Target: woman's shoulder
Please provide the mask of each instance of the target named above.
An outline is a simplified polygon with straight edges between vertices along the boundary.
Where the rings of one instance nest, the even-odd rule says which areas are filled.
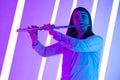
[[[87,38],[97,38],[103,40],[102,36],[94,34],[95,35],[93,35]]]
[[[101,43],[103,43],[103,39],[102,36],[98,35],[93,35],[89,37],[85,40],[92,41],[92,42],[95,41],[93,42],[97,41]]]

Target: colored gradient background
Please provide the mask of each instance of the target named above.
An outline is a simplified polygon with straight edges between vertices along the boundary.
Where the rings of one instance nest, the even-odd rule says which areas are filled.
[[[18,34],[18,38],[17,39],[15,48],[14,53],[12,64],[10,71],[9,80],[37,80],[38,75],[42,57],[40,56],[32,49],[31,42],[29,35],[27,32],[22,32]],[[27,26],[34,25],[42,26],[43,24],[50,23],[52,17],[52,13],[54,8],[55,0],[26,0],[22,17],[20,25],[20,28],[26,28]],[[8,43],[11,30],[15,12],[18,0],[0,0],[0,72],[1,74],[2,67],[4,60],[5,55]],[[119,63],[120,56],[119,52],[120,38],[118,37],[120,34],[120,4],[119,6],[117,16],[115,24],[115,28],[114,31],[111,45],[109,58],[108,62],[107,69],[105,77],[105,80],[120,80],[120,61]],[[96,13],[93,26],[93,31],[97,34],[102,36],[105,41],[106,37],[108,27],[113,2],[113,0],[98,0],[98,4],[96,9]],[[60,2],[56,18],[55,25],[68,25],[69,21],[69,18],[72,6],[73,0],[60,0]],[[42,79],[45,80],[55,80],[57,75],[58,69],[59,64],[61,55],[57,55],[57,56],[48,57],[47,60],[45,67],[44,73]],[[77,7],[80,6],[87,8],[91,14],[91,12],[93,3],[93,0],[78,0],[77,5]],[[42,44],[44,44],[46,43],[47,35],[48,34],[47,31],[39,31],[39,39]],[[65,29],[61,29],[57,31],[59,31],[65,33],[66,31]],[[51,43],[51,44],[55,42],[52,38]]]

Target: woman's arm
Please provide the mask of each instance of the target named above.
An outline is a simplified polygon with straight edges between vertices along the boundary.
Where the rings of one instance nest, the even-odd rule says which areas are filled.
[[[49,32],[49,34],[53,36],[53,38],[61,43],[61,44],[69,49],[70,49],[76,52],[95,52],[102,49],[103,41],[103,39],[99,36],[93,35],[95,36],[91,36],[85,39],[80,40],[69,36],[63,34],[59,32],[53,30],[52,27],[53,26],[55,25],[53,25],[48,24],[43,27],[46,28]]]
[[[60,43],[56,43],[49,46],[45,46],[47,47],[43,46],[38,40],[38,44],[36,45],[32,45],[33,49],[40,55],[44,57],[47,57],[56,55],[61,53],[62,51],[62,45]]]
[[[60,48],[62,48],[61,45],[62,44],[57,43],[50,46],[48,46],[46,47],[41,44],[38,40],[38,31],[36,30],[30,30],[32,31],[28,31],[32,42],[32,46],[34,50],[35,48],[35,51],[37,51],[39,55],[44,56],[45,57],[54,55],[59,54],[60,54],[62,49]],[[27,27],[30,29],[33,28],[37,28],[39,27],[32,25],[31,27]]]
[[[79,52],[95,52],[101,49],[103,44],[103,41],[102,37],[96,35],[88,37],[88,38],[80,40],[66,35],[60,33],[56,31],[55,30],[52,34],[54,39],[58,41],[64,46],[74,51]]]

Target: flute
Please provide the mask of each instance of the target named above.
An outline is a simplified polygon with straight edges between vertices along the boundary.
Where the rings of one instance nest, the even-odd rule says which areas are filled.
[[[56,29],[67,28],[75,28],[79,26],[89,26],[89,24],[79,24],[81,25],[77,25],[65,26],[51,26],[52,29]],[[29,28],[31,29],[27,28],[17,29],[17,33],[18,32],[31,31],[34,30],[47,30],[47,29],[43,27],[39,27],[37,28]]]

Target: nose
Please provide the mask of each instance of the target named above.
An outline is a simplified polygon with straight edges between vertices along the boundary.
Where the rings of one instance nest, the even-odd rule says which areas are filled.
[[[80,18],[79,21],[82,22],[85,20],[82,18]]]

